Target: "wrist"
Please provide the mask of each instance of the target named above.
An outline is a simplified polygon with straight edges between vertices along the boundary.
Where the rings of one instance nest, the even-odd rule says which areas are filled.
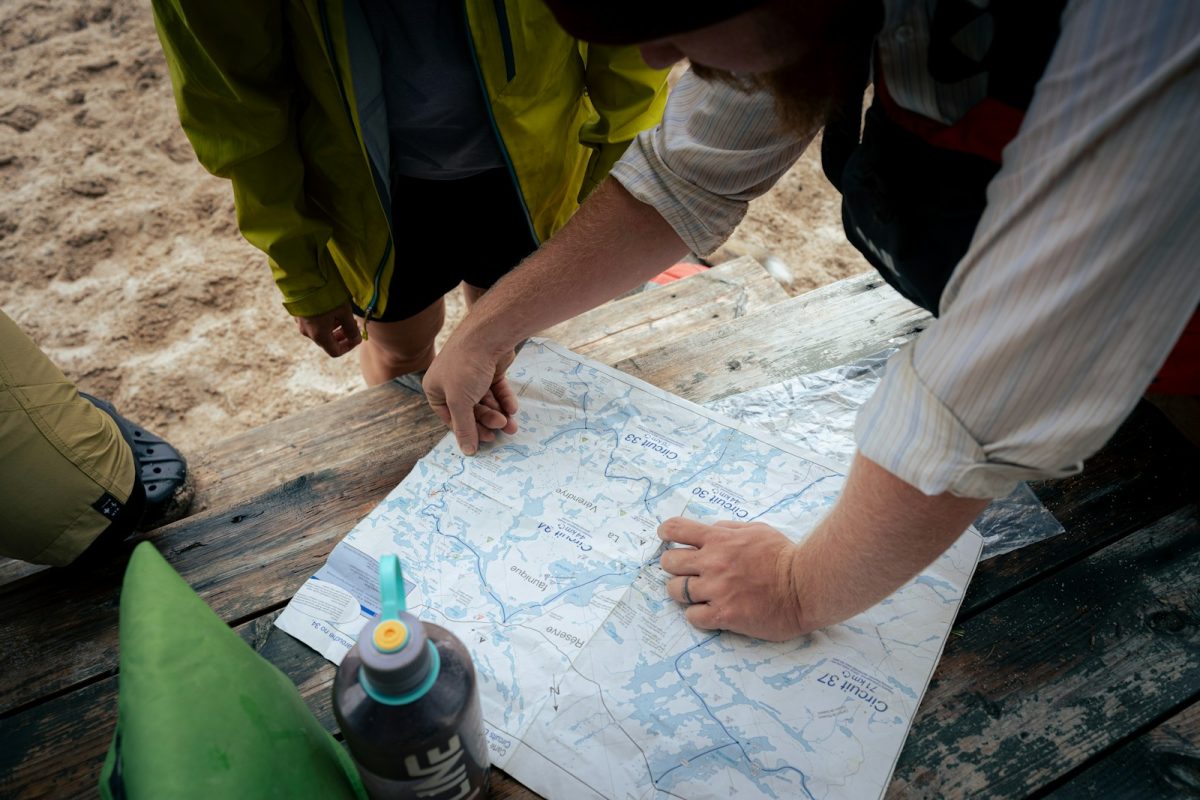
[[[499,359],[512,353],[518,343],[528,337],[514,323],[512,314],[492,313],[485,304],[486,296],[466,315],[451,338],[461,344],[494,359]]]
[[[820,626],[814,623],[816,596],[811,590],[811,572],[807,570],[803,545],[792,544],[787,551],[782,561],[784,573],[780,584],[786,587],[784,610],[789,626],[799,635],[806,635]]]

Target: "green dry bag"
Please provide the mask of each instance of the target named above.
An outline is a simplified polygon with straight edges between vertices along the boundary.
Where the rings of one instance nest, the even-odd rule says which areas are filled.
[[[343,747],[319,724],[290,680],[243,641],[190,588],[147,541],[136,547],[126,570],[120,604],[119,722],[100,778],[100,794],[107,800],[249,798],[366,798],[355,769]]]

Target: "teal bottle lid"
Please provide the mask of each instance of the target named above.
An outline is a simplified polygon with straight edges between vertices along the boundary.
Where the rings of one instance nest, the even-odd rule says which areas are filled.
[[[361,662],[359,681],[367,695],[378,702],[388,705],[404,705],[422,698],[435,683],[440,672],[440,656],[435,646],[427,637],[422,623],[406,611],[406,599],[400,562],[394,554],[387,554],[380,561],[380,586],[381,608],[378,618],[365,626],[357,639]]]

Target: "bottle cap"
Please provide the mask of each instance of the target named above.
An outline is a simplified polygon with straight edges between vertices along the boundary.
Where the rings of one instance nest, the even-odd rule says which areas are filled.
[[[440,659],[437,649],[427,637],[422,623],[415,617],[405,612],[406,604],[402,574],[398,558],[391,553],[380,560],[381,611],[377,620],[367,625],[359,635],[358,648],[362,664],[359,678],[365,692],[376,701],[390,705],[401,705],[413,702],[423,696],[435,682],[440,671]]]
[[[372,642],[375,648],[382,653],[393,653],[402,649],[409,642],[410,634],[406,625],[398,619],[387,619],[381,621],[374,629],[372,635]]]

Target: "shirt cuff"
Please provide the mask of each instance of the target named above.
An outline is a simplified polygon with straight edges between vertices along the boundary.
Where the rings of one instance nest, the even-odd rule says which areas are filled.
[[[989,459],[987,446],[977,441],[956,416],[922,381],[912,361],[913,345],[908,345],[889,360],[885,375],[875,393],[859,411],[855,428],[856,443],[861,454],[930,496],[948,492],[961,497],[994,498],[1008,495],[1022,481],[1062,478],[1082,471],[1082,462],[1057,469],[1029,466]]]
[[[729,199],[704,190],[674,173],[655,151],[653,132],[644,132],[638,136],[609,173],[636,199],[654,208],[672,228],[693,253],[706,256],[718,249],[732,234],[745,215],[749,201]]]

